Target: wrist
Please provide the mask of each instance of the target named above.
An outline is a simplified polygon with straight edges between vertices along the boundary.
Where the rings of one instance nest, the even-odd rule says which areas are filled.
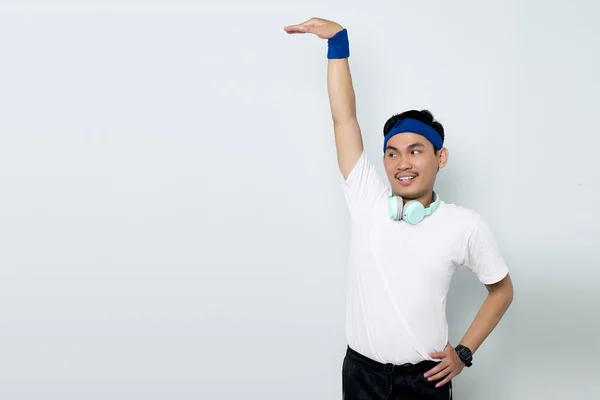
[[[466,367],[470,367],[472,365],[473,355],[472,351],[467,346],[460,344],[455,347],[455,351],[456,351],[459,358],[465,365]]]
[[[327,59],[340,59],[349,57],[349,43],[347,29],[343,28],[332,37],[328,41],[328,48]]]

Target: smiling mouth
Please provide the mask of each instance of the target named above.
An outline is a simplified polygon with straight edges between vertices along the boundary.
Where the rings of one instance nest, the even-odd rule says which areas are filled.
[[[416,176],[406,176],[402,177],[398,177],[396,178],[399,183],[404,186],[410,185],[416,178]]]

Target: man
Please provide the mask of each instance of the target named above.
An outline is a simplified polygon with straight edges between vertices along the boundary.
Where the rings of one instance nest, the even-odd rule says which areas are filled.
[[[348,400],[387,399],[448,399],[452,397],[452,379],[473,363],[473,355],[496,326],[512,302],[513,290],[507,267],[487,225],[475,211],[443,202],[433,190],[438,170],[447,164],[448,152],[443,146],[444,129],[429,112],[412,110],[392,117],[384,124],[383,161],[389,184],[381,180],[363,148],[361,132],[356,116],[355,99],[349,65],[349,44],[347,30],[337,23],[319,18],[313,18],[303,23],[284,27],[287,33],[310,33],[328,41],[328,60],[327,83],[334,128],[338,165],[344,181],[344,190],[352,222],[352,236],[348,277],[348,298],[346,330],[348,349],[343,363],[342,384],[344,398]],[[454,348],[448,341],[448,330],[445,311],[447,293],[453,274],[458,266],[468,267],[488,289],[488,296],[459,344]]]

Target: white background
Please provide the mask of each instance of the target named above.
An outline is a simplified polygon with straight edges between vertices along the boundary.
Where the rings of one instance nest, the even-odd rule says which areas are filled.
[[[437,190],[446,201],[477,209],[490,225],[509,264],[515,285],[515,301],[499,326],[477,352],[474,365],[455,379],[456,399],[591,399],[597,395],[600,261],[598,127],[600,52],[599,3],[592,1],[340,1],[189,2],[147,1],[68,1],[60,2],[2,1],[0,9],[0,399],[188,399],[327,400],[341,397],[341,362],[345,350],[344,323],[348,220],[337,168],[326,87],[326,42],[314,36],[287,36],[282,27],[316,16],[336,20],[348,29],[359,119],[369,155],[380,154],[383,123],[393,114],[409,109],[429,108],[445,126],[451,161],[438,177]],[[460,270],[453,281],[448,306],[452,342],[458,342],[487,293],[471,273]]]

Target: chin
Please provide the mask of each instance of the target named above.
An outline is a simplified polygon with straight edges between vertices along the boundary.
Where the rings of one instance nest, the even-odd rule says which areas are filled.
[[[407,200],[416,199],[422,196],[422,191],[417,188],[404,187],[400,186],[401,187],[394,187],[393,189],[395,194],[396,194]]]

